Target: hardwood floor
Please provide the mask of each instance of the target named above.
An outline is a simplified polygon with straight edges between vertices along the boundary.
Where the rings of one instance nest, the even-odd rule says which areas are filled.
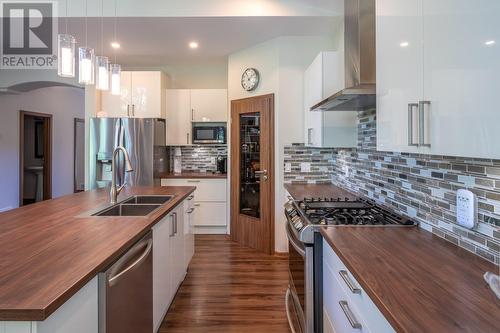
[[[196,235],[196,250],[187,275],[170,308],[159,331],[163,333],[194,333],[203,332],[234,333],[289,333],[284,304],[285,293],[288,282],[288,266],[286,258],[263,254],[251,249],[243,247],[234,242],[230,241],[228,237],[219,235]]]

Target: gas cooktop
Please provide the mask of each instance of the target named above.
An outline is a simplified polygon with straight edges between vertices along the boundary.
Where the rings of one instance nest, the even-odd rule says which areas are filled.
[[[285,205],[285,213],[290,224],[295,230],[301,241],[308,242],[312,241],[312,232],[322,226],[415,226],[415,222],[403,216],[397,214],[368,200],[360,199],[352,200],[348,198],[305,198],[300,201],[291,201]]]

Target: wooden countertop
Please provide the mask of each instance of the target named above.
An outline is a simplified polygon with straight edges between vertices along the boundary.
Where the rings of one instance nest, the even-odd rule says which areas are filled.
[[[146,217],[94,217],[89,215],[109,206],[109,193],[105,189],[78,193],[26,206],[0,214],[0,320],[33,321],[44,320],[97,274],[108,266],[137,241],[157,222],[195,190],[195,187],[127,187],[118,199],[122,200],[134,194],[168,194],[176,196],[172,200]]]
[[[486,271],[498,272],[498,267],[465,250],[458,247],[420,228],[390,228],[343,227],[339,228],[322,228],[321,233],[333,249],[397,332],[500,332],[500,305],[493,293],[486,285],[482,276]]]
[[[357,196],[339,187],[332,184],[285,184],[284,187],[293,198],[295,200],[301,200],[305,198],[312,198],[310,197],[319,198],[317,197],[326,198],[346,198],[355,199]]]
[[[177,179],[225,179],[227,178],[227,174],[210,172],[191,172],[173,173],[167,172],[169,173],[163,173],[159,174],[160,178]]]

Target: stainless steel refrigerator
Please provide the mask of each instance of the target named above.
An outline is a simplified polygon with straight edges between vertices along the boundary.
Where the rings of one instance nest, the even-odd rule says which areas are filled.
[[[128,186],[148,186],[159,185],[159,174],[168,170],[168,162],[166,144],[166,124],[164,119],[158,119],[148,118],[144,119],[134,118],[92,118],[90,122],[90,145],[89,149],[90,157],[90,172],[89,176],[91,189],[107,187],[111,185],[111,161],[114,148],[120,145],[124,147],[129,154],[134,171],[125,174],[125,179],[121,179],[123,172],[123,157],[119,154],[118,172],[117,177],[119,184],[126,182]]]

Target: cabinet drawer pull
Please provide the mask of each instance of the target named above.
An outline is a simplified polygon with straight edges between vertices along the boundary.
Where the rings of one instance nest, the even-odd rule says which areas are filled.
[[[197,203],[194,204],[195,207],[198,207],[202,204]]]
[[[190,201],[195,197],[192,195],[188,197],[187,200]]]
[[[349,323],[353,329],[361,329],[362,327],[363,326],[359,323],[350,309],[347,301],[344,300],[338,301],[341,308],[349,322]]]
[[[192,208],[188,210],[187,213],[190,214],[194,212],[195,208]]]
[[[413,137],[414,137],[414,133],[413,129],[414,129],[413,117],[414,113],[414,109],[419,107],[420,106],[416,103],[412,103],[408,104],[408,145],[411,146],[418,146],[419,144],[414,142]]]
[[[191,183],[200,183],[200,180],[189,180],[186,182]]]
[[[418,107],[419,115],[419,144],[420,146],[429,147],[432,145],[431,144],[425,141],[426,137],[425,117],[426,111],[429,107],[431,103],[430,101],[419,101]]]
[[[348,275],[348,272],[345,270],[341,270],[340,269],[339,274],[342,278],[346,284],[349,288],[352,293],[359,294],[361,293],[361,289],[356,287]]]

